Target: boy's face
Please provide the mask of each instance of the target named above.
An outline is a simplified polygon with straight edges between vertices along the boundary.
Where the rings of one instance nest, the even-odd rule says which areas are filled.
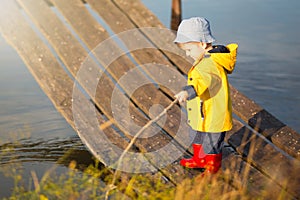
[[[180,44],[180,48],[181,48],[185,51],[187,56],[189,56],[195,60],[199,60],[202,57],[205,52],[204,47],[203,49],[202,43],[198,42],[191,42],[187,43],[182,43]]]

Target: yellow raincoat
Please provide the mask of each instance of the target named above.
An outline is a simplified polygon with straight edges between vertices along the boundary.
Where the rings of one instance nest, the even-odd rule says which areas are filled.
[[[196,61],[188,73],[188,86],[193,86],[196,94],[194,98],[188,100],[187,102],[188,122],[192,129],[204,132],[221,132],[230,130],[232,127],[232,112],[230,94],[229,85],[227,77],[227,74],[232,72],[235,66],[238,44],[229,44],[227,47],[230,53],[207,53],[201,61]]]

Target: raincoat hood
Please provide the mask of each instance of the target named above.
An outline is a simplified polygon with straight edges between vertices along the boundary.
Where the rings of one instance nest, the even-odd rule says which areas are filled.
[[[238,45],[236,44],[230,44],[226,46],[227,48],[227,52],[218,52],[213,50],[209,51],[210,54],[212,58],[218,65],[222,66],[226,69],[227,73],[231,74],[233,71],[235,66],[237,53]]]

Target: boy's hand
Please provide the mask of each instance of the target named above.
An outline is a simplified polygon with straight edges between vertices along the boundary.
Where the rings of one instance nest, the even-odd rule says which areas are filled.
[[[175,98],[177,98],[179,103],[182,103],[186,101],[188,97],[188,92],[183,90],[184,91],[182,91],[175,95]]]

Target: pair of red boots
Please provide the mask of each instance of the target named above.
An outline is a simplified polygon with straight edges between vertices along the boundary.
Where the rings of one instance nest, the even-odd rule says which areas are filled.
[[[217,173],[221,166],[222,159],[222,155],[221,153],[217,154],[206,154],[201,144],[193,144],[192,147],[193,145],[194,154],[192,158],[187,159],[183,159],[180,161],[180,165],[181,165],[188,168],[206,168],[205,173],[209,173],[213,174]]]

